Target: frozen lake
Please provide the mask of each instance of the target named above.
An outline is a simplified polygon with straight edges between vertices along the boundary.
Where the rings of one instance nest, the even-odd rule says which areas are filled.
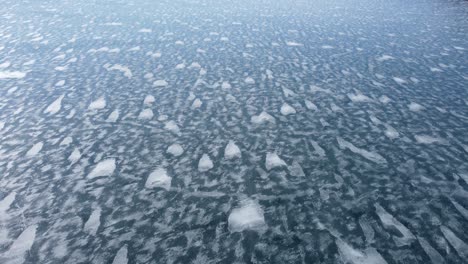
[[[0,263],[350,263],[354,264],[415,263],[468,263],[468,2],[460,0],[238,0],[110,0],[44,1],[2,0],[0,12]]]

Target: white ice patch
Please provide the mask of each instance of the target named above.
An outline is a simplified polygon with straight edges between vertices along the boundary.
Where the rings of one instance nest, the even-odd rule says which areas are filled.
[[[20,264],[24,262],[27,253],[31,248],[34,242],[36,236],[36,232],[37,226],[33,225],[26,228],[17,238],[13,243],[7,252],[4,254],[5,258],[5,263],[14,264]]]
[[[156,187],[161,188],[168,190],[170,189],[171,185],[172,177],[168,176],[167,172],[164,168],[160,167],[156,169],[149,175],[145,184],[145,187],[149,189],[156,188]]]
[[[0,71],[0,79],[21,79],[25,77],[26,75],[26,73],[25,72],[13,71]]]
[[[166,122],[164,128],[165,129],[174,133],[177,134],[181,131],[180,130],[178,126],[175,121],[171,121],[173,120]]]
[[[97,177],[108,176],[112,175],[116,167],[115,160],[116,159],[105,159],[107,160],[100,161],[94,168],[90,173],[88,176],[89,179],[92,179]]]
[[[78,148],[75,148],[73,152],[72,152],[68,158],[68,162],[69,161],[73,164],[77,162],[81,157],[81,154]]]
[[[224,89],[230,89],[231,88],[231,84],[229,82],[225,81],[223,81],[221,85],[221,88]]]
[[[251,122],[255,124],[271,123],[275,123],[275,118],[266,112],[264,111],[259,114],[259,115],[251,117]]]
[[[348,264],[388,264],[383,258],[378,251],[373,248],[369,248],[365,250],[365,252],[355,249],[345,242],[340,239],[339,238],[336,242],[342,262]]]
[[[7,217],[7,211],[15,200],[16,196],[16,192],[12,192],[10,193],[0,201],[0,220],[2,220]]]
[[[299,47],[304,45],[301,43],[296,42],[292,41],[286,41],[286,45],[288,46],[295,47]]]
[[[466,261],[468,261],[468,246],[464,241],[459,238],[448,228],[444,226],[441,226],[441,230],[443,234],[452,247],[455,249],[459,256],[463,258]]]
[[[203,172],[205,172],[213,168],[214,166],[212,161],[208,155],[207,154],[203,154],[199,161],[198,166],[198,171]]]
[[[138,117],[138,119],[147,120],[152,119],[154,115],[152,110],[148,108],[149,109],[143,109],[145,110],[141,111]]]
[[[169,154],[170,154],[177,157],[178,156],[182,155],[184,151],[183,147],[179,144],[175,143],[168,147],[166,152]]]
[[[116,122],[118,120],[119,116],[119,111],[117,110],[113,110],[115,111],[111,112],[111,115],[110,113],[106,121],[109,122]]]
[[[385,125],[386,129],[386,131],[384,132],[387,137],[391,139],[394,139],[399,137],[399,132],[391,126],[389,125]]]
[[[307,109],[317,111],[318,109],[318,108],[315,104],[308,100],[305,100],[305,104]]]
[[[380,98],[379,96],[379,101],[384,104],[386,104],[390,102],[391,100],[390,98],[384,95],[383,94]]]
[[[101,97],[96,100],[90,103],[89,107],[87,108],[90,110],[97,110],[105,108],[106,104],[104,97]]]
[[[239,158],[241,157],[241,153],[240,148],[236,145],[234,141],[230,140],[227,145],[224,152],[224,157],[227,159]]]
[[[276,153],[272,152],[268,152],[266,155],[265,164],[266,169],[269,170],[274,169],[272,168],[287,166],[286,162],[279,157]]]
[[[296,112],[296,111],[293,107],[286,103],[282,103],[284,104],[282,105],[280,110],[281,114],[286,116],[291,114],[295,114]]]
[[[88,220],[86,222],[84,226],[84,231],[91,235],[95,235],[100,226],[101,222],[100,221],[101,213],[101,209],[99,208],[95,209],[94,209]]]
[[[373,162],[378,163],[384,164],[387,163],[386,159],[379,154],[362,149],[359,148],[353,145],[352,143],[345,140],[340,137],[337,137],[337,141],[341,149],[348,149],[352,152],[360,155],[369,160]]]
[[[55,85],[55,86],[60,87],[64,86],[66,82],[64,81],[66,80],[62,80],[58,81]]]
[[[413,102],[411,102],[408,106],[408,107],[411,111],[416,112],[423,110],[424,108],[423,106],[417,103]]]
[[[402,85],[406,83],[407,83],[407,81],[399,77],[393,77],[393,80],[398,84]]]
[[[43,147],[43,143],[41,142],[37,142],[39,143],[34,144],[28,151],[26,154],[26,156],[31,157],[36,155],[41,151]]]
[[[353,102],[371,102],[374,101],[370,98],[362,94],[348,94],[349,99]]]
[[[150,95],[147,95],[145,98],[143,103],[147,105],[149,105],[155,102],[155,100],[154,96]]]
[[[264,216],[264,212],[258,203],[252,200],[243,200],[239,208],[234,208],[231,212],[228,218],[228,225],[231,232],[240,232],[247,229],[255,230],[259,231],[263,231],[266,227]]]
[[[334,47],[329,45],[324,45],[320,48],[325,49],[334,49]]]
[[[393,228],[399,231],[399,233],[403,236],[399,237],[395,237],[395,235],[393,238],[397,245],[399,247],[411,244],[411,242],[415,240],[416,238],[408,228],[406,227],[396,219],[390,214],[381,206],[379,204],[375,204],[376,212],[380,219],[384,227],[388,229],[393,229]]]
[[[70,145],[73,141],[73,138],[69,136],[67,137],[66,137],[61,141],[60,146],[66,146]]]
[[[248,78],[245,78],[244,82],[247,84],[255,84],[255,80],[251,77],[246,77]]]
[[[168,84],[168,82],[164,80],[157,80],[153,82],[153,85],[156,87],[166,87]]]
[[[423,144],[443,143],[445,143],[445,140],[427,135],[416,135],[415,138],[418,143]]]
[[[183,63],[179,63],[181,64],[177,64],[175,67],[176,71],[177,70],[185,69],[186,65]]]
[[[127,253],[128,255],[128,250],[126,244],[119,249],[114,258],[112,264],[127,264],[128,262]]]
[[[197,98],[193,101],[191,108],[193,109],[200,108],[202,105],[203,104],[201,100]]]
[[[152,33],[152,29],[144,28],[141,29],[137,32],[142,33]]]
[[[379,57],[376,59],[376,60],[380,62],[387,61],[387,60],[391,60],[395,59],[395,58],[389,55],[383,55]]]
[[[111,71],[115,70],[123,73],[125,77],[129,78],[129,79],[133,77],[131,70],[126,66],[120,65],[121,64],[116,64],[112,66],[105,68],[109,71]]]
[[[312,140],[310,140],[311,143],[316,153],[321,157],[325,157],[326,155],[326,154],[325,150],[321,147],[320,147],[316,141]]]
[[[64,97],[64,95],[61,95],[44,110],[44,113],[55,114],[59,112],[61,108],[61,104]]]

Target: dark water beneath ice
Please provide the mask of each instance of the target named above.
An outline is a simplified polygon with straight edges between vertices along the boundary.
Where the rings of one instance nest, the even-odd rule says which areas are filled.
[[[0,6],[0,263],[379,263],[468,263],[468,1],[425,0],[249,1],[168,1],[20,1],[4,0]]]

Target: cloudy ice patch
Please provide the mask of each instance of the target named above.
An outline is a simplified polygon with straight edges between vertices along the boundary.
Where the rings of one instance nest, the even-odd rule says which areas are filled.
[[[177,64],[175,67],[176,71],[177,70],[185,69],[186,65],[183,63],[179,63],[181,64]]]
[[[182,155],[184,151],[183,147],[180,144],[174,143],[167,148],[166,152],[171,155],[176,156],[176,157]]]
[[[86,222],[83,229],[85,232],[91,235],[95,235],[101,224],[100,217],[101,219],[101,209],[99,208],[96,209],[95,208]]]
[[[468,245],[456,235],[453,231],[448,228],[444,226],[441,226],[440,228],[444,236],[457,253],[461,258],[468,262]]]
[[[350,142],[347,141],[340,137],[337,137],[337,141],[341,149],[348,149],[352,152],[358,154],[367,159],[373,162],[383,164],[387,163],[386,159],[379,154],[374,152],[372,152],[359,148],[355,146]]]
[[[81,157],[81,154],[78,148],[75,148],[73,152],[72,152],[68,158],[68,161],[73,164],[77,162]]]
[[[334,47],[330,45],[322,45],[321,48],[324,49],[334,49]]]
[[[111,176],[116,168],[115,159],[105,159],[107,160],[100,161],[93,169],[88,175],[88,178],[91,179],[98,177],[109,176]]]
[[[145,110],[141,111],[138,117],[138,119],[147,120],[152,119],[154,115],[152,110],[148,108],[149,109],[143,109]]]
[[[323,92],[324,93],[330,94],[332,93],[331,91],[320,87],[315,85],[311,85],[310,87],[310,91],[313,93]]]
[[[266,169],[269,170],[279,167],[287,166],[286,162],[277,155],[277,154],[273,152],[269,152],[266,154],[265,165]]]
[[[301,43],[296,42],[292,41],[286,41],[286,45],[288,46],[295,47],[300,47],[304,45]]]
[[[203,104],[201,100],[197,98],[193,101],[191,108],[193,109],[200,108],[202,105]]]
[[[418,112],[424,109],[425,108],[421,105],[417,103],[413,102],[411,102],[408,106],[409,109],[414,112]]]
[[[199,161],[198,166],[198,171],[203,172],[205,172],[213,168],[214,166],[214,165],[211,159],[207,154],[203,154]]]
[[[44,113],[52,114],[53,115],[59,112],[61,108],[62,101],[64,97],[64,95],[61,95],[44,110]]]
[[[149,105],[155,102],[155,97],[151,95],[147,95],[145,98],[143,103],[146,105]]]
[[[401,223],[396,219],[381,206],[379,204],[375,204],[376,213],[380,219],[383,225],[386,229],[394,229],[398,230],[401,235],[401,236],[396,237],[394,236],[393,238],[397,245],[398,247],[403,246],[411,244],[416,238],[408,228]]]
[[[112,264],[127,264],[128,262],[128,257],[127,259],[128,251],[126,244],[119,249],[114,258]]]
[[[336,243],[342,262],[348,264],[388,264],[378,251],[373,248],[367,248],[364,252],[356,249],[352,247],[348,244],[340,239],[337,239],[335,243]]]
[[[225,81],[223,81],[221,85],[221,88],[224,89],[230,89],[231,88],[231,84],[229,82]]]
[[[360,94],[348,94],[348,98],[353,102],[372,102],[373,100],[367,96],[364,95],[359,93]]]
[[[118,120],[119,116],[119,111],[117,110],[113,110],[115,111],[111,112],[111,115],[110,113],[106,120],[108,122],[116,122]]]
[[[445,140],[440,138],[434,137],[427,135],[416,135],[415,138],[418,143],[423,144],[443,143],[445,143]]]
[[[166,87],[168,84],[168,82],[164,80],[157,80],[153,82],[153,86],[158,87]]]
[[[255,84],[255,80],[251,77],[246,77],[248,78],[245,78],[244,82],[247,84]]]
[[[393,77],[393,80],[398,84],[402,85],[407,83],[407,81],[402,78],[398,77]]]
[[[314,149],[318,156],[319,155],[321,157],[325,157],[326,155],[326,153],[324,149],[320,146],[319,145],[316,141],[312,140],[310,140],[311,143]]]
[[[236,145],[234,141],[230,140],[225,148],[224,155],[225,158],[228,159],[240,158],[241,157],[241,153],[240,148]]]
[[[245,200],[241,202],[240,207],[234,208],[231,212],[228,218],[228,224],[230,232],[241,232],[244,230],[252,230],[263,231],[266,227],[263,209],[262,209],[258,203],[252,200]]]
[[[376,59],[376,60],[380,62],[386,61],[389,60],[394,60],[395,58],[389,55],[383,55],[379,57]]]
[[[62,80],[58,81],[55,85],[55,86],[60,87],[64,86],[66,82],[64,81],[66,80]]]
[[[10,193],[0,201],[0,220],[7,217],[7,212],[13,202],[15,201],[16,197],[16,192],[12,192]]]
[[[284,104],[282,105],[280,110],[281,114],[286,116],[291,114],[295,114],[296,112],[296,111],[293,107],[286,103],[282,103]]]
[[[4,69],[9,67],[11,64],[11,62],[10,61],[6,61],[2,63],[0,63],[0,69]]]
[[[175,121],[171,121],[173,120],[166,122],[164,128],[165,129],[174,133],[177,134],[181,131],[180,130],[178,126]]]
[[[389,125],[385,124],[386,129],[384,133],[387,137],[391,139],[395,139],[399,137],[399,133],[396,129]]]
[[[5,262],[3,263],[14,264],[20,264],[24,262],[26,257],[27,252],[30,250],[34,242],[36,235],[37,225],[31,225],[24,230],[16,239],[10,247],[8,251],[4,254],[4,258]]]
[[[67,137],[66,137],[61,141],[60,146],[66,146],[70,145],[73,141],[73,138],[69,136]]]
[[[305,100],[305,104],[307,109],[317,111],[318,109],[318,108],[315,104],[308,100]]]
[[[26,75],[26,73],[25,72],[15,71],[0,71],[0,79],[21,79],[25,77]]]
[[[133,77],[131,70],[126,66],[121,65],[119,64],[115,64],[115,65],[108,67],[105,68],[109,71],[118,71],[123,73],[125,77],[129,78],[129,79]]]
[[[105,108],[106,104],[104,97],[99,97],[98,99],[90,103],[90,105],[88,107],[89,110],[99,110]]]
[[[428,241],[421,237],[418,237],[419,244],[420,244],[423,249],[430,259],[433,264],[444,264],[445,262],[444,258],[441,256],[439,252],[432,247]]]
[[[273,123],[275,123],[275,118],[266,112],[264,111],[259,114],[260,115],[252,116],[251,118],[251,122],[255,124]]]
[[[28,151],[26,154],[26,156],[30,157],[35,156],[41,151],[43,147],[43,143],[41,142],[37,142],[39,143],[34,144]]]
[[[145,187],[149,189],[156,188],[162,188],[168,190],[170,189],[171,185],[172,178],[168,175],[166,169],[160,167],[151,172],[146,181],[145,186]]]
[[[379,96],[379,101],[384,104],[386,104],[390,102],[391,100],[390,98],[384,95],[383,94],[380,98]]]
[[[144,28],[141,29],[137,32],[142,33],[152,33],[152,29]]]

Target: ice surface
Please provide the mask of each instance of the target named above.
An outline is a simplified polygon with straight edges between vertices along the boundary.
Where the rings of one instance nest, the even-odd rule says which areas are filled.
[[[340,239],[336,239],[336,244],[343,263],[350,264],[386,264],[387,262],[383,258],[375,249],[371,248],[367,249],[365,252],[355,249],[345,242]]]
[[[68,158],[68,162],[69,160],[72,164],[77,162],[81,157],[81,154],[78,148],[75,148]]]
[[[444,226],[441,226],[440,228],[443,234],[452,247],[453,247],[459,256],[466,261],[468,261],[468,245],[457,236],[453,232],[453,231],[448,228]]]
[[[266,112],[264,111],[259,114],[260,115],[252,116],[251,118],[251,122],[255,124],[271,123],[275,123],[275,118]]]
[[[431,246],[428,241],[421,237],[418,237],[418,240],[421,246],[430,259],[433,264],[442,264],[446,263],[444,259],[440,254],[440,253]]]
[[[255,84],[255,80],[251,77],[246,77],[248,78],[245,78],[244,82],[247,84]]]
[[[286,44],[288,46],[295,47],[299,47],[304,45],[302,44],[297,42],[291,41],[287,41]]]
[[[425,108],[421,105],[417,103],[413,102],[411,102],[408,106],[409,109],[414,112],[418,112],[424,109]]]
[[[126,66],[120,65],[121,64],[116,64],[106,68],[109,71],[114,71],[112,70],[118,71],[123,73],[125,77],[130,78],[134,77],[130,69]]]
[[[362,94],[348,94],[349,99],[353,102],[372,102],[373,100],[367,96],[366,96]]]
[[[99,228],[101,224],[101,219],[100,221],[101,215],[101,209],[99,208],[95,208],[97,209],[94,209],[86,222],[83,228],[84,231],[91,235],[96,235],[97,231]]]
[[[61,95],[44,110],[44,113],[55,114],[59,112],[61,108],[62,101],[64,97],[64,95]]]
[[[381,206],[379,204],[375,204],[376,212],[385,228],[394,228],[399,231],[402,236],[394,237],[394,239],[398,246],[402,246],[411,244],[416,238],[409,229],[402,224],[390,214]]]
[[[171,145],[167,148],[167,153],[168,153],[174,156],[179,156],[183,154],[184,150],[182,146],[179,144],[175,143]]]
[[[98,177],[107,176],[111,176],[116,168],[115,159],[111,158],[113,159],[106,159],[102,161],[99,162],[88,175],[88,178],[91,179]]]
[[[106,121],[109,122],[116,122],[118,120],[119,116],[119,111],[117,110],[115,110],[111,112],[111,115],[110,113]]]
[[[191,107],[193,108],[191,109],[199,108],[201,107],[203,103],[202,102],[200,99],[196,98],[193,102]]]
[[[266,228],[264,216],[264,212],[258,203],[252,200],[245,200],[240,202],[240,207],[232,209],[228,218],[228,222],[229,228],[231,232],[240,232],[247,229],[258,230],[260,231]]]
[[[147,95],[144,100],[144,104],[149,105],[155,102],[155,100],[154,96],[150,95]]]
[[[98,99],[92,102],[91,103],[88,108],[90,110],[97,110],[102,109],[106,107],[106,102],[104,98],[105,97],[99,97]]]
[[[221,88],[224,89],[228,89],[232,88],[231,84],[229,82],[225,81],[223,81],[221,85]]]
[[[7,211],[15,200],[16,196],[16,192],[12,192],[10,193],[0,201],[0,221],[5,218],[7,217]]]
[[[25,72],[13,71],[0,71],[0,79],[21,79],[25,77],[26,75],[26,73]]]
[[[26,257],[26,253],[30,250],[34,242],[36,235],[37,225],[31,225],[26,228],[16,239],[10,247],[8,251],[4,255],[5,263],[12,264],[19,264],[23,263]]]
[[[153,85],[156,87],[166,87],[168,84],[168,82],[164,80],[157,80],[153,82]]]
[[[444,140],[439,138],[434,137],[427,135],[416,135],[415,138],[418,143],[423,144],[443,143],[444,143]]]
[[[286,103],[284,103],[281,107],[280,111],[282,115],[283,115],[287,116],[285,115],[295,114],[296,112],[296,111],[293,107]]]
[[[287,166],[286,162],[279,157],[275,152],[268,152],[266,155],[265,162],[265,166],[267,170],[270,170],[274,168],[280,167]]]
[[[213,168],[214,166],[213,162],[212,161],[208,155],[209,154],[203,154],[199,161],[198,166],[198,171],[203,172],[205,172]]]
[[[230,140],[226,146],[224,152],[224,157],[227,159],[239,158],[241,157],[241,153],[240,148],[236,145],[234,141]]]
[[[179,134],[180,130],[178,126],[175,121],[171,121],[173,120],[166,122],[164,128],[167,130],[177,134],[178,132]]]
[[[172,179],[167,173],[166,169],[160,167],[156,169],[148,176],[148,177],[145,184],[145,187],[150,189],[153,188],[159,187],[164,189],[169,190],[171,186]]]
[[[112,264],[127,264],[128,262],[127,253],[128,255],[128,250],[126,244],[119,249],[114,258]]]
[[[352,143],[345,140],[340,137],[337,137],[338,145],[339,143],[340,148],[344,149],[348,149],[354,153],[358,154],[371,161],[376,163],[380,163],[382,164],[387,163],[386,159],[379,154],[374,152],[366,151],[368,150],[361,149],[353,145]]]
[[[154,115],[152,110],[148,108],[149,109],[143,109],[145,110],[141,111],[138,117],[140,119],[148,120],[153,118],[153,114]]]
[[[26,156],[30,157],[35,156],[41,151],[43,147],[43,143],[41,142],[37,142],[39,143],[34,144],[28,151],[26,154]]]
[[[318,108],[315,104],[308,100],[305,100],[305,104],[307,108],[307,109],[317,111],[318,109]]]

